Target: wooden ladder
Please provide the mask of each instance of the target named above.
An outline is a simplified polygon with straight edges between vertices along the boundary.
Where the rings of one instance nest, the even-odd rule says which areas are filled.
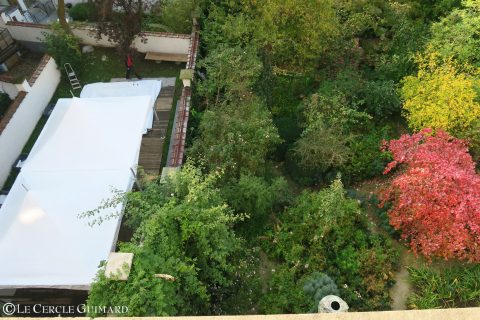
[[[70,82],[72,89],[75,90],[81,89],[82,87],[73,69],[69,63],[65,63],[64,66],[65,71]]]

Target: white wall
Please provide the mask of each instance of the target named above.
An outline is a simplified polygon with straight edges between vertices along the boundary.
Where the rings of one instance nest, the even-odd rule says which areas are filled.
[[[188,54],[190,39],[190,35],[162,33],[153,33],[149,32],[146,34],[147,42],[142,44],[141,39],[137,38],[134,42],[134,46],[142,53],[151,52],[172,53],[181,54]],[[48,27],[34,24],[16,25],[14,23],[6,25],[13,38],[19,41],[41,43],[45,33],[50,32]],[[72,32],[80,39],[83,44],[106,47],[113,47],[113,44],[104,37],[98,41],[95,39],[95,35],[91,33],[92,28],[84,27],[73,27]]]
[[[53,58],[50,59],[34,83],[28,90],[28,92],[24,99],[0,136],[0,186],[3,185],[9,174],[13,163],[20,154],[22,149],[36,125],[49,101],[50,101],[60,81],[60,73]]]
[[[190,39],[189,35],[180,35],[164,33],[146,33],[146,43],[142,43],[142,38],[136,38],[133,44],[138,51],[143,53],[150,52],[173,53],[184,54],[188,54]],[[80,38],[83,44],[105,47],[113,47],[114,45],[108,41],[106,37],[103,37],[99,40],[95,39],[95,35],[92,32],[93,28],[80,27],[78,28],[72,28],[73,33],[79,38]]]
[[[134,42],[134,46],[138,49],[137,50],[144,53],[149,52],[174,53],[175,54],[188,54],[190,42],[190,37],[178,37],[173,35],[169,36],[158,36],[154,34],[146,34],[147,42],[145,43],[141,43],[141,39],[137,38]]]
[[[18,41],[33,42],[41,42],[44,37],[44,33],[48,33],[50,32],[48,28],[38,27],[33,24],[31,26],[15,25],[7,24],[6,26],[10,33],[13,38]]]
[[[100,40],[96,40],[95,35],[91,32],[95,29],[92,28],[82,27],[80,28],[72,28],[72,31],[74,35],[80,39],[83,44],[88,45],[104,47],[113,47],[112,43],[109,42],[106,37],[102,37]]]

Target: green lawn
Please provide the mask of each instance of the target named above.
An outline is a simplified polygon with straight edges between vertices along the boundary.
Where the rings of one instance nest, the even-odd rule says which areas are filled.
[[[111,78],[121,78],[125,77],[125,67],[123,59],[117,54],[113,48],[102,48],[96,47],[94,52],[86,55],[87,62],[83,70],[76,70],[79,81],[83,85],[98,82],[109,82]],[[181,69],[185,67],[184,64],[178,65],[172,62],[165,62],[157,63],[153,61],[143,59],[143,54],[139,54],[134,60],[135,69],[143,78],[156,77],[178,77]],[[56,102],[58,98],[64,98],[71,97],[70,91],[71,87],[65,76],[65,70],[61,67],[62,79],[52,99],[52,103]],[[78,96],[80,89],[73,93]]]
[[[82,85],[98,82],[108,82],[112,78],[120,78],[125,77],[125,68],[123,60],[116,53],[114,49],[110,48],[95,48],[94,52],[87,55],[87,63],[84,69],[79,72],[77,71],[79,80]],[[164,146],[162,163],[165,163],[168,152],[168,147],[176,103],[181,93],[182,83],[178,77],[181,69],[186,66],[168,62],[157,63],[153,61],[144,60],[140,55],[134,61],[136,70],[143,78],[158,77],[176,77],[176,87],[173,105],[171,112],[170,121]],[[62,67],[62,79],[57,89],[52,98],[51,103],[55,103],[60,98],[67,98],[71,97],[70,88],[70,84],[65,78],[65,72]],[[29,153],[48,119],[42,116],[36,126],[23,149],[21,153]],[[9,189],[13,184],[18,173],[12,170],[2,189]],[[80,89],[73,93],[78,97]]]

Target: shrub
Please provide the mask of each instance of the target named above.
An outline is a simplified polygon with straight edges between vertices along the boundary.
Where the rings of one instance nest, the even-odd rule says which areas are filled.
[[[127,200],[126,219],[136,228],[131,241],[120,244],[120,251],[134,253],[135,256],[128,281],[116,281],[105,277],[104,268],[101,267],[89,293],[87,304],[91,306],[102,305],[123,305],[128,307],[128,316],[174,315],[183,314],[210,314],[214,312],[222,313],[221,302],[227,297],[234,294],[240,286],[234,287],[235,282],[240,281],[237,277],[250,273],[250,262],[240,258],[243,252],[249,252],[243,248],[243,241],[235,235],[232,226],[238,220],[220,196],[215,186],[220,173],[216,172],[204,176],[199,169],[188,163],[166,183],[156,181],[144,182],[145,188],[143,192],[129,193],[123,200]],[[169,274],[177,278],[173,282],[155,279],[153,275],[158,272]],[[99,316],[103,311],[91,308],[87,316]]]
[[[397,93],[396,85],[393,81],[385,80],[371,80],[365,79],[363,74],[355,70],[345,69],[338,73],[335,78],[323,81],[318,91],[322,95],[330,97],[341,95],[345,96],[345,102],[347,105],[356,106],[360,111],[364,111],[373,116],[378,120],[387,118],[392,115],[400,113],[400,99]]]
[[[358,134],[355,138],[350,140],[348,146],[351,152],[351,156],[348,161],[341,168],[342,173],[347,181],[351,183],[372,178],[381,174],[385,166],[390,159],[389,154],[384,153],[381,151],[382,141],[392,137],[392,131],[390,127],[385,126],[380,128],[375,127],[365,134]]]
[[[68,11],[69,15],[73,20],[78,21],[96,21],[97,19],[96,11],[94,3],[90,3],[86,2],[88,3],[78,3],[76,4]]]
[[[304,312],[311,308],[312,301],[301,290],[308,276],[315,272],[323,272],[333,277],[343,299],[355,310],[381,310],[388,309],[390,304],[388,289],[393,283],[393,272],[398,256],[391,243],[386,237],[370,232],[366,217],[362,212],[357,201],[346,197],[342,183],[337,178],[330,187],[319,192],[306,192],[298,198],[296,204],[281,215],[281,223],[268,236],[269,242],[264,242],[265,250],[280,263],[269,285],[271,289],[262,300],[263,312]]]
[[[401,103],[400,98],[397,93],[397,89],[395,83],[392,81],[386,81],[379,80],[375,81],[366,81],[358,97],[363,100],[362,104],[365,111],[377,119],[384,119],[392,115],[400,114]]]
[[[310,296],[313,301],[313,305],[309,312],[317,312],[319,303],[322,298],[328,295],[339,295],[339,291],[334,281],[327,275],[323,273],[315,272],[304,284],[303,291]]]
[[[67,32],[57,23],[52,24],[52,33],[44,33],[44,40],[43,40],[47,47],[47,53],[52,56],[57,64],[58,68],[62,69],[65,63],[70,63],[76,72],[80,73],[83,66],[83,58],[81,53],[79,40],[73,35]]]
[[[259,236],[264,233],[269,218],[272,213],[281,209],[290,202],[291,198],[288,187],[287,181],[282,177],[276,178],[270,182],[262,178],[247,174],[242,174],[239,179],[222,189],[222,193],[229,204],[237,213],[244,213],[249,215],[249,219],[245,221],[239,222],[238,231],[248,239]]]

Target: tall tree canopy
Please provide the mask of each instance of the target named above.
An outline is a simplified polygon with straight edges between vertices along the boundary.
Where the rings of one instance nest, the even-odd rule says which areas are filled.
[[[402,135],[400,139],[388,141],[385,145],[385,150],[391,152],[394,160],[384,169],[387,173],[400,166],[400,170],[383,196],[383,203],[391,201],[393,205],[389,212],[390,222],[394,228],[401,231],[402,236],[416,253],[420,253],[428,257],[439,256],[446,259],[455,258],[479,262],[480,258],[480,184],[480,177],[475,171],[475,164],[469,154],[466,142],[452,137],[443,131],[438,131],[435,135],[431,135],[431,130],[425,129],[419,133],[411,135]]]
[[[447,57],[452,56],[462,63],[469,63],[480,67],[480,5],[478,1],[464,1],[465,8],[455,9],[448,15],[432,25],[431,30],[432,35],[429,44],[442,55]]]
[[[332,52],[332,48],[340,37],[340,26],[331,0],[308,0],[304,1],[286,0],[267,0],[263,1],[243,0],[238,2],[232,1],[224,3],[222,7],[218,6],[212,6],[209,11],[209,20],[206,31],[206,42],[212,48],[221,43],[226,43],[230,45],[253,46],[258,49],[265,55],[266,61],[274,66],[279,72],[288,71],[300,71],[311,70],[328,52]]]
[[[129,52],[131,46],[136,36],[143,37],[142,28],[144,11],[147,6],[148,2],[141,0],[107,0],[105,1],[98,1],[97,6],[100,18],[97,24],[96,35],[99,40],[103,35],[111,42],[115,44],[119,53],[123,55]]]
[[[459,64],[449,58],[441,58],[437,52],[428,52],[423,55],[418,55],[417,60],[419,69],[417,75],[405,77],[401,91],[402,96],[405,101],[403,106],[409,126],[416,130],[428,127],[435,130],[442,129],[461,137],[467,137],[472,130],[478,125],[480,118],[480,105],[476,88],[479,82],[477,77],[479,73],[478,69]]]
[[[200,139],[195,141],[190,152],[197,159],[203,162],[211,169],[222,167],[228,169],[229,174],[237,175],[241,172],[259,173],[264,171],[267,158],[274,148],[280,141],[277,130],[273,123],[269,112],[260,99],[248,97],[244,100],[238,100],[229,104],[224,104],[212,110],[207,110],[202,117],[200,125]]]

